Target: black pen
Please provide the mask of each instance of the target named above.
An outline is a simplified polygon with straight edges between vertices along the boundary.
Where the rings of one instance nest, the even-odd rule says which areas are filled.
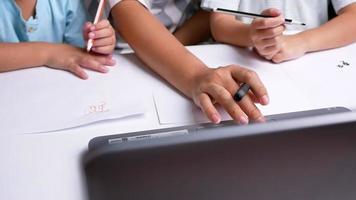
[[[246,83],[243,83],[236,93],[235,92],[234,99],[236,102],[240,102],[243,98],[245,95],[246,97],[246,95],[250,89],[250,85]]]
[[[242,17],[250,18],[254,19],[259,18],[272,18],[271,16],[263,15],[252,13],[245,12],[232,10],[220,8],[214,8],[213,11],[237,16]],[[290,19],[285,19],[285,24],[292,25],[297,25],[306,26],[306,24],[305,23]]]

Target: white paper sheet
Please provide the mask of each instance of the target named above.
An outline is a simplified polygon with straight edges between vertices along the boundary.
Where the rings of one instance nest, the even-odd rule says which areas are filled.
[[[355,110],[356,108],[356,44],[341,48],[332,50],[313,53],[306,55],[302,58],[294,61],[280,64],[280,66],[288,75],[306,94],[309,99],[313,104],[313,107],[330,107],[337,106],[346,107]]]
[[[122,57],[116,57],[118,65],[112,68],[108,74],[102,74],[94,72],[89,72],[90,80],[82,80],[67,72],[43,67],[0,74],[0,134],[6,134],[29,133],[36,133],[52,131],[71,128],[105,120],[115,119],[144,114],[145,110],[144,106],[142,96],[152,95],[150,91],[141,91],[138,85],[122,84],[123,83],[132,83],[136,78],[130,63]]]
[[[267,88],[271,101],[269,106],[260,106],[259,107],[264,115],[268,115],[292,112],[312,109],[314,106],[308,98],[306,93],[277,65],[271,63],[261,59],[254,53],[246,50],[223,45],[211,45],[209,46],[201,46],[189,47],[189,50],[196,55],[210,67],[214,67],[224,66],[232,64],[236,64],[247,67],[257,72]],[[166,86],[166,87],[157,88],[154,93],[157,110],[159,115],[160,124],[190,123],[201,122],[208,122],[207,118],[204,115],[191,101],[185,98],[170,87]],[[231,119],[227,113],[221,108],[218,109],[224,120]]]

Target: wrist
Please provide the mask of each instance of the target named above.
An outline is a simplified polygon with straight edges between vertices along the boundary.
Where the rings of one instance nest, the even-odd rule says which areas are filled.
[[[45,66],[51,66],[53,62],[54,57],[56,50],[55,46],[58,46],[55,44],[43,44],[39,50],[42,56],[41,60],[42,59]],[[58,54],[58,51],[57,52]]]
[[[245,25],[246,29],[245,27],[246,31],[246,46],[249,47],[254,47],[253,37],[253,33],[254,31],[251,25],[252,24],[247,24]]]
[[[45,62],[45,66],[52,67],[54,67],[58,65],[58,61],[59,53],[63,53],[63,51],[67,51],[61,47],[63,47],[67,45],[65,44],[47,44],[45,48],[42,50],[44,50],[43,54]]]
[[[184,92],[186,96],[190,97],[188,98],[193,98],[195,93],[196,93],[196,88],[198,88],[201,80],[204,75],[208,71],[211,69],[203,63],[201,63],[197,65],[196,66],[191,72],[189,75],[189,76],[184,83],[186,85],[185,89],[186,88]]]
[[[307,31],[306,31],[296,34],[296,36],[298,39],[300,43],[299,43],[302,47],[306,54],[307,53],[314,51],[313,48],[313,46],[311,38]]]

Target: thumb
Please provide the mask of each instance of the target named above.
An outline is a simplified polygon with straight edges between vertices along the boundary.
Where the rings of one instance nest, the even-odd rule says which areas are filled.
[[[271,8],[264,10],[261,14],[266,16],[273,17],[277,17],[281,15],[282,14],[281,11],[275,8]]]

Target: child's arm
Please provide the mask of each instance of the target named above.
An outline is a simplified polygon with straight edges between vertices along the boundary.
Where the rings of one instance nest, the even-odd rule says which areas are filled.
[[[236,122],[246,124],[249,118],[252,121],[263,121],[263,116],[248,96],[238,104],[233,100],[232,96],[237,90],[238,86],[242,81],[250,84],[254,93],[253,97],[264,105],[268,103],[268,97],[266,89],[261,82],[255,73],[247,69],[237,66],[231,66],[214,69],[209,69],[198,59],[188,51],[184,47],[166,28],[137,1],[124,0],[113,7],[112,13],[115,23],[115,27],[135,51],[139,58],[143,60],[147,65],[186,95],[194,100],[194,101],[205,113],[210,120],[215,123],[219,123],[221,118],[213,103],[217,102],[225,108]]]
[[[252,42],[250,36],[250,26],[241,22],[241,21],[235,19],[235,17],[230,15],[219,13],[211,13],[211,21],[210,19],[211,32],[214,39],[219,42],[233,45],[243,47],[250,47],[252,46]]]
[[[115,32],[110,23],[108,20],[102,20],[98,23],[94,25],[95,24],[88,22],[84,25],[83,32],[84,38],[86,42],[90,39],[93,39],[93,46],[91,50],[96,53],[103,54],[112,54],[115,48],[116,44],[116,39]]]
[[[273,61],[278,63],[300,57],[306,53],[311,52],[341,47],[352,43],[356,41],[356,22],[355,24],[356,16],[356,3],[352,4],[344,8],[339,12],[337,17],[317,28],[305,31],[295,35],[289,36],[284,36],[280,43],[281,49],[273,58]]]
[[[200,10],[186,22],[177,30],[175,31],[174,36],[184,45],[193,45],[208,40],[210,36],[210,27],[209,23],[210,19],[209,19],[210,14],[206,11]]]
[[[83,79],[87,79],[88,77],[83,68],[89,69],[104,73],[109,70],[103,65],[113,65],[114,63],[110,57],[106,56],[92,55],[85,52],[81,49],[69,45],[61,44],[55,44],[36,42],[30,42],[28,43],[0,43],[0,72],[3,72],[41,66],[47,66],[53,68],[65,70],[69,71]]]

